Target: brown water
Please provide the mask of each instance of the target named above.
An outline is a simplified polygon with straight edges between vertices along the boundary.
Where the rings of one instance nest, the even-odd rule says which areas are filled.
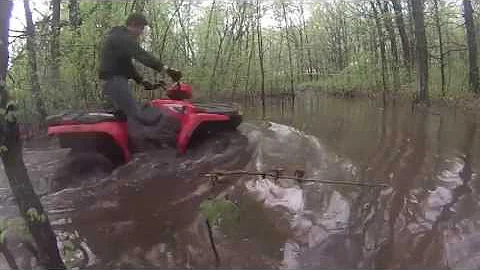
[[[205,224],[198,209],[201,201],[225,193],[238,207],[238,218],[230,222],[226,219],[214,228],[213,238],[219,254],[221,267],[350,268],[472,268],[480,266],[480,213],[477,209],[480,184],[480,139],[476,119],[453,109],[439,108],[427,112],[420,110],[412,112],[410,104],[399,104],[383,109],[377,101],[332,99],[306,95],[297,98],[295,102],[276,100],[268,102],[266,121],[261,121],[260,104],[244,104],[245,122],[239,128],[241,135],[229,135],[209,141],[185,157],[176,157],[172,151],[164,150],[138,156],[133,162],[117,170],[110,176],[93,178],[58,192],[43,196],[42,201],[50,213],[56,232],[64,236],[76,234],[74,244],[78,257],[72,259],[72,264],[100,267],[214,267],[215,261]],[[289,176],[296,170],[304,171],[306,178],[343,181],[388,182],[392,187],[378,188],[277,181],[250,176],[226,177],[220,184],[214,185],[197,174],[215,169],[265,171],[282,167]],[[36,181],[36,190],[48,190],[48,183],[65,154],[58,149],[28,149],[25,156],[32,176],[43,181]],[[13,204],[7,199],[0,209],[4,216],[15,214]]]
[[[379,102],[320,98],[311,96],[297,99],[295,103],[278,101],[268,106],[267,119],[295,127],[315,137],[323,148],[314,151],[319,154],[329,152],[344,163],[344,171],[351,171],[351,176],[359,181],[388,181],[392,187],[383,190],[363,188],[323,187],[303,189],[303,213],[307,212],[314,216],[307,222],[309,241],[294,242],[295,254],[294,265],[325,267],[373,267],[380,268],[431,267],[471,268],[480,266],[479,196],[480,178],[477,173],[480,169],[480,134],[477,130],[477,120],[454,109],[437,108],[429,111],[412,111],[410,104],[399,104],[382,109]],[[329,209],[336,209],[335,225],[328,227],[323,220]],[[329,162],[322,162],[317,166],[333,173],[327,177],[344,178],[331,168]],[[313,150],[309,147],[304,147],[303,153]],[[290,155],[292,162],[299,160]],[[338,234],[330,231],[341,230]],[[309,239],[318,237],[314,242]]]

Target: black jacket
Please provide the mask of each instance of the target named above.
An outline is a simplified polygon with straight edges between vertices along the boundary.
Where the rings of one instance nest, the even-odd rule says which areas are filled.
[[[123,76],[130,79],[134,79],[137,83],[141,83],[143,80],[142,76],[137,72],[132,62],[132,57],[145,65],[160,72],[163,70],[163,65],[160,60],[140,47],[140,46],[136,40],[128,31],[127,27],[123,26],[116,26],[110,30],[103,44],[100,57],[101,59],[99,71],[99,79],[107,79],[113,76]]]

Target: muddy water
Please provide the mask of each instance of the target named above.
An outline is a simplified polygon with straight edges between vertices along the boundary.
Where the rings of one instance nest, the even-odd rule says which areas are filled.
[[[296,128],[314,137],[310,137],[316,143],[312,145],[295,144],[299,148],[296,152],[285,149],[283,157],[292,163],[298,162],[306,167],[307,172],[316,177],[342,179],[350,177],[359,181],[388,181],[392,188],[379,189],[312,186],[301,188],[297,196],[292,195],[288,201],[299,207],[290,210],[295,215],[291,221],[293,232],[301,237],[294,237],[288,246],[291,250],[285,258],[290,266],[400,268],[410,267],[461,268],[471,268],[480,266],[479,202],[480,133],[476,119],[453,109],[438,108],[427,111],[412,111],[409,104],[398,104],[383,109],[378,102],[318,98],[313,95],[297,99],[295,103],[278,101],[270,103],[267,112],[267,119]],[[330,153],[340,166],[332,167],[332,161],[320,159]],[[264,151],[278,158],[272,151]],[[260,116],[260,111],[255,109],[255,115]],[[303,143],[309,137],[303,134]],[[318,171],[325,173],[318,175]]]
[[[71,265],[99,267],[222,267],[303,268],[403,268],[407,267],[472,268],[480,265],[480,214],[478,210],[480,155],[479,133],[475,119],[452,109],[438,109],[412,112],[410,105],[401,103],[383,108],[375,101],[333,99],[306,95],[296,99],[295,103],[277,100],[268,103],[266,121],[260,121],[261,111],[258,104],[244,104],[246,122],[240,126],[238,134],[230,134],[207,141],[185,156],[177,156],[172,151],[162,150],[137,156],[135,160],[112,173],[75,182],[62,190],[44,195],[42,199],[61,241],[62,251],[66,249],[66,237],[73,237],[73,251],[68,257]],[[304,177],[337,181],[388,182],[392,187],[374,188],[294,182],[283,179],[277,180],[253,176],[227,177],[215,185],[198,174],[214,169],[264,171],[281,168],[290,176],[296,171],[304,172]],[[41,179],[35,183],[37,190],[48,192],[51,181],[67,153],[53,147],[45,149],[27,149],[25,154],[32,178]],[[204,219],[199,210],[201,201],[226,194],[236,206],[234,221],[225,218],[214,227],[212,237],[219,257],[216,261]],[[2,216],[16,215],[15,207],[5,190],[3,194]]]

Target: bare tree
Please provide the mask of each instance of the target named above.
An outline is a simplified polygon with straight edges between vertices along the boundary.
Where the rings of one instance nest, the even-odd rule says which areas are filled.
[[[27,36],[26,45],[29,67],[29,71],[28,75],[32,93],[34,98],[38,114],[41,122],[45,121],[47,114],[43,100],[41,96],[41,90],[38,75],[35,40],[35,27],[33,23],[32,14],[30,9],[29,0],[24,0],[24,6],[27,26],[26,31]]]
[[[80,12],[80,8],[78,0],[70,0],[69,3],[68,7],[69,11],[69,20],[70,26],[76,29],[81,26],[82,20]]]
[[[50,53],[49,62],[51,77],[50,85],[58,91],[58,87],[60,80],[60,67],[59,63],[60,59],[60,18],[61,0],[52,0],[51,3],[52,12],[51,27]]]
[[[289,68],[289,72],[290,78],[289,77],[290,83],[290,90],[292,98],[296,97],[295,96],[294,79],[294,69],[292,55],[292,51],[291,44],[289,38],[288,23],[287,19],[286,4],[282,1],[281,3],[283,12],[283,16],[285,25],[284,28],[286,37],[286,41],[288,49]]]
[[[401,0],[391,0],[393,5],[393,7],[395,14],[395,19],[399,32],[401,42],[402,46],[404,65],[410,72],[412,64],[412,58],[410,52],[410,44],[405,27],[405,25],[402,13],[402,7],[400,1]]]
[[[464,13],[466,33],[467,37],[467,44],[469,55],[469,83],[472,91],[478,94],[480,90],[479,87],[479,79],[477,46],[475,25],[474,24],[473,11],[472,4],[470,0],[463,0]]]
[[[393,26],[391,18],[391,14],[389,10],[388,3],[387,1],[383,1],[383,8],[380,0],[377,0],[379,7],[382,11],[385,27],[387,31],[390,42],[390,46],[391,54],[393,58],[392,64],[391,64],[393,76],[393,88],[396,93],[400,88],[399,62],[395,32]]]
[[[262,111],[262,116],[264,119],[265,115],[265,79],[264,62],[263,41],[261,27],[260,18],[261,20],[261,4],[259,0],[257,0],[257,20],[256,24],[257,26],[258,52],[260,65],[261,85],[261,89]]]
[[[445,65],[445,55],[444,50],[443,37],[441,27],[441,18],[439,10],[439,0],[434,0],[434,9],[435,25],[438,37],[439,47],[439,59],[440,63],[441,81],[441,89],[442,97],[445,97],[446,93],[446,86]]]
[[[377,9],[375,5],[375,2],[372,1],[370,2],[374,17],[377,30],[377,33],[380,45],[381,63],[382,84],[383,90],[383,101],[384,107],[386,104],[386,92],[388,91],[386,77],[386,72],[387,68],[386,61],[386,53],[384,36],[382,27],[379,15]]]
[[[35,193],[26,169],[23,158],[21,141],[19,137],[18,126],[14,112],[15,106],[11,105],[7,105],[8,96],[5,83],[7,73],[8,55],[8,39],[9,21],[12,5],[12,0],[2,0],[0,3],[0,108],[2,112],[0,116],[0,153],[9,184],[22,216],[37,245],[40,264],[47,269],[66,269],[58,251],[56,238],[53,232],[48,218],[38,197]]]
[[[412,11],[415,27],[415,37],[416,57],[417,89],[417,93],[416,102],[425,103],[429,104],[428,87],[428,56],[426,35],[425,30],[424,7],[424,0],[411,0]]]

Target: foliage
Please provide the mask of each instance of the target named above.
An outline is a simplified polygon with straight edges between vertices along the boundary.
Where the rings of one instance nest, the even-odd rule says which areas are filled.
[[[10,231],[14,232],[16,234],[24,236],[30,236],[30,234],[22,218],[17,217],[17,218],[0,219],[0,243],[4,243],[7,232]]]
[[[264,51],[265,85],[267,94],[287,93],[291,79],[295,85],[319,86],[323,90],[340,89],[344,91],[354,90],[382,91],[381,64],[375,20],[368,0],[302,1],[271,0],[259,2],[262,25],[261,32]],[[259,91],[261,81],[260,62],[257,50],[256,1],[213,0],[208,2],[200,2],[192,0],[146,1],[144,11],[150,22],[150,27],[142,42],[143,46],[160,57],[165,64],[180,68],[185,74],[184,80],[194,86],[195,96],[214,95],[220,92],[242,94],[251,94]],[[38,70],[43,97],[49,114],[64,110],[99,106],[102,100],[101,86],[97,76],[99,50],[103,36],[113,26],[123,23],[132,8],[132,2],[112,1],[80,1],[81,26],[69,25],[67,20],[70,15],[67,1],[62,1],[61,12],[62,26],[60,36],[60,78],[52,78],[49,64],[51,35],[48,18],[36,22],[36,35]],[[460,2],[441,0],[439,9],[446,61],[446,88],[449,96],[468,90],[468,68],[465,33]],[[27,77],[29,70],[22,39],[14,44],[15,52],[10,69],[12,93],[21,108],[19,117],[24,120],[33,118],[36,112]],[[440,95],[439,47],[432,1],[427,0],[425,6],[426,32],[429,51],[429,88],[433,96]],[[415,71],[399,63],[400,68],[401,89],[411,89],[414,85]],[[401,0],[404,26],[408,39],[413,41],[413,24],[406,0]],[[390,42],[386,42],[387,72],[386,76],[387,90],[393,89],[393,58],[389,46]],[[152,81],[164,77],[138,64],[140,72]],[[399,26],[394,22],[395,41],[400,44]],[[390,9],[387,14],[393,19],[392,3],[388,1]],[[399,45],[397,54],[402,55],[403,48]],[[386,29],[382,22],[384,34]]]
[[[239,215],[239,210],[237,206],[232,202],[226,199],[222,198],[216,198],[214,199],[210,199],[205,201],[200,204],[200,210],[202,213],[208,220],[212,226],[218,226],[222,220],[235,220]]]

